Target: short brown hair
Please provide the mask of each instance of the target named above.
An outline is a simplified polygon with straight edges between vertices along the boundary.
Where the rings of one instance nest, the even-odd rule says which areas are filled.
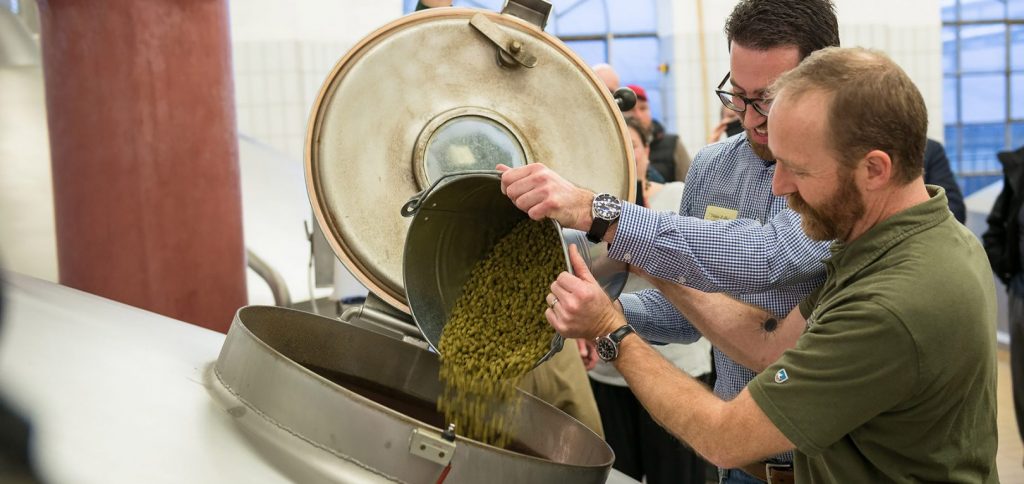
[[[826,135],[837,158],[849,168],[871,150],[880,150],[888,154],[893,161],[895,182],[904,185],[921,176],[927,136],[927,111],[922,95],[907,74],[886,55],[878,51],[860,48],[828,48],[814,53],[794,69],[782,75],[771,87],[768,96],[774,97],[784,93],[788,101],[797,99],[804,93],[815,91],[829,95]]]
[[[747,48],[758,50],[764,50],[792,45],[798,47],[801,59],[805,58],[815,51],[828,47],[840,45],[839,29],[833,2],[829,0],[741,0],[734,8],[726,22],[725,33],[730,45],[734,42]]]

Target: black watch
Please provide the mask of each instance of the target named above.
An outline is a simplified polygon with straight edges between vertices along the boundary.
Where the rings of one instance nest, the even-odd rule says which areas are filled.
[[[598,356],[605,362],[610,362],[616,359],[619,354],[619,345],[624,338],[629,334],[635,332],[631,325],[626,324],[615,331],[605,336],[597,338],[596,343]]]
[[[619,218],[621,211],[621,203],[615,196],[605,193],[595,194],[592,204],[592,208],[593,222],[586,236],[589,241],[593,243],[600,243],[611,225]]]

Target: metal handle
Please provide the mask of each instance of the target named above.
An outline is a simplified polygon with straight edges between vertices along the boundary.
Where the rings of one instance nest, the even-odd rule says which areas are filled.
[[[410,217],[418,213],[421,206],[422,201],[426,199],[429,194],[446,179],[454,176],[473,175],[489,175],[500,174],[500,172],[493,170],[469,170],[445,174],[432,183],[428,188],[418,193],[402,206],[400,214],[404,217]]]
[[[506,67],[514,67],[521,66],[529,68],[535,67],[537,63],[537,58],[523,49],[523,45],[521,41],[515,39],[487,18],[484,14],[478,13],[471,18],[470,25],[480,32],[498,48],[498,59],[500,64]]]

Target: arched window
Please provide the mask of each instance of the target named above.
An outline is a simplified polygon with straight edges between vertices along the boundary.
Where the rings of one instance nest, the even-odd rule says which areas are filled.
[[[1024,0],[942,0],[943,85],[943,112],[946,150],[954,170],[959,175],[965,196],[1003,177],[995,153],[1024,145]]]
[[[667,119],[663,115],[669,107],[665,105],[662,94],[667,85],[662,86],[661,45],[657,32],[657,9],[655,0],[550,0],[552,8],[545,31],[558,37],[578,54],[589,65],[604,63],[611,64],[619,74],[623,85],[636,84],[644,88],[648,96],[653,118],[660,120]],[[505,0],[454,0],[453,6],[500,11],[504,4]],[[404,0],[405,12],[412,12],[417,4],[416,0]]]

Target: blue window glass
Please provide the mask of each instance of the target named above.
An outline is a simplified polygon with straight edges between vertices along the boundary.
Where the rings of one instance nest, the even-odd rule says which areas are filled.
[[[962,27],[960,34],[960,67],[962,72],[988,72],[1006,70],[1006,53],[1005,24],[992,25],[966,26]]]
[[[608,11],[609,20],[611,24],[611,32],[619,34],[624,33],[655,32],[657,28],[654,3],[631,0],[606,0]]]
[[[996,153],[1004,149],[1005,141],[1005,126],[1002,122],[986,124],[968,125],[963,126],[963,145],[961,163],[962,169],[967,172],[1001,172],[1001,167],[996,158]]]
[[[1024,119],[1024,73],[1014,73],[1011,77],[1011,112],[1010,117],[1013,119]]]
[[[962,172],[962,168],[959,161],[960,159],[959,150],[960,146],[959,133],[960,129],[955,126],[946,125],[944,129],[944,146],[951,165],[951,169],[956,173]]]
[[[620,74],[623,84],[638,84],[642,85],[649,84],[656,86],[661,78],[661,74],[658,68],[659,64],[659,40],[655,37],[640,37],[638,38],[617,38],[612,46],[611,53],[611,63]]]
[[[958,181],[965,196],[987,187],[996,182],[1000,181],[1004,178],[1001,174],[981,175],[974,174],[961,177]]]
[[[1011,149],[1016,149],[1020,147],[1024,147],[1024,123],[1020,122],[1011,124]]]
[[[1005,18],[1007,0],[960,0],[960,20],[965,21],[988,20],[1001,20]]]
[[[608,62],[607,57],[606,42],[602,40],[579,40],[577,41],[566,41],[565,44],[584,60],[587,65],[592,66],[596,64]]]
[[[958,88],[959,84],[958,78],[954,76],[945,76],[943,82],[943,120],[945,124],[953,124],[957,123],[959,116],[958,106],[959,92]]]
[[[472,8],[477,8],[500,12],[505,3],[503,0],[465,0],[461,1],[457,0],[453,2],[453,6]]]
[[[1015,70],[1024,70],[1024,26],[1019,25],[1011,26],[1011,68]],[[1017,1],[1017,3],[1024,5],[1024,0]]]
[[[958,68],[957,63],[957,27],[943,26],[941,34],[943,58],[942,56],[943,73],[951,74],[956,72]]]
[[[1008,18],[1017,20],[1024,19],[1024,1],[1020,0],[1008,0]]]
[[[602,0],[556,0],[551,2],[553,9],[549,21],[548,30],[552,33],[559,36],[595,35],[605,35],[608,30],[606,11]]]
[[[941,0],[940,4],[941,12],[941,20],[945,22],[946,21],[956,21],[956,0]]]
[[[643,86],[648,97],[649,109],[650,109],[652,118],[660,122],[664,120],[662,116],[662,98],[660,89],[655,86],[649,86],[643,85]]]
[[[961,81],[961,122],[966,123],[991,122],[1004,122],[1006,114],[1006,79],[1005,74],[995,74],[991,75],[963,75]]]

